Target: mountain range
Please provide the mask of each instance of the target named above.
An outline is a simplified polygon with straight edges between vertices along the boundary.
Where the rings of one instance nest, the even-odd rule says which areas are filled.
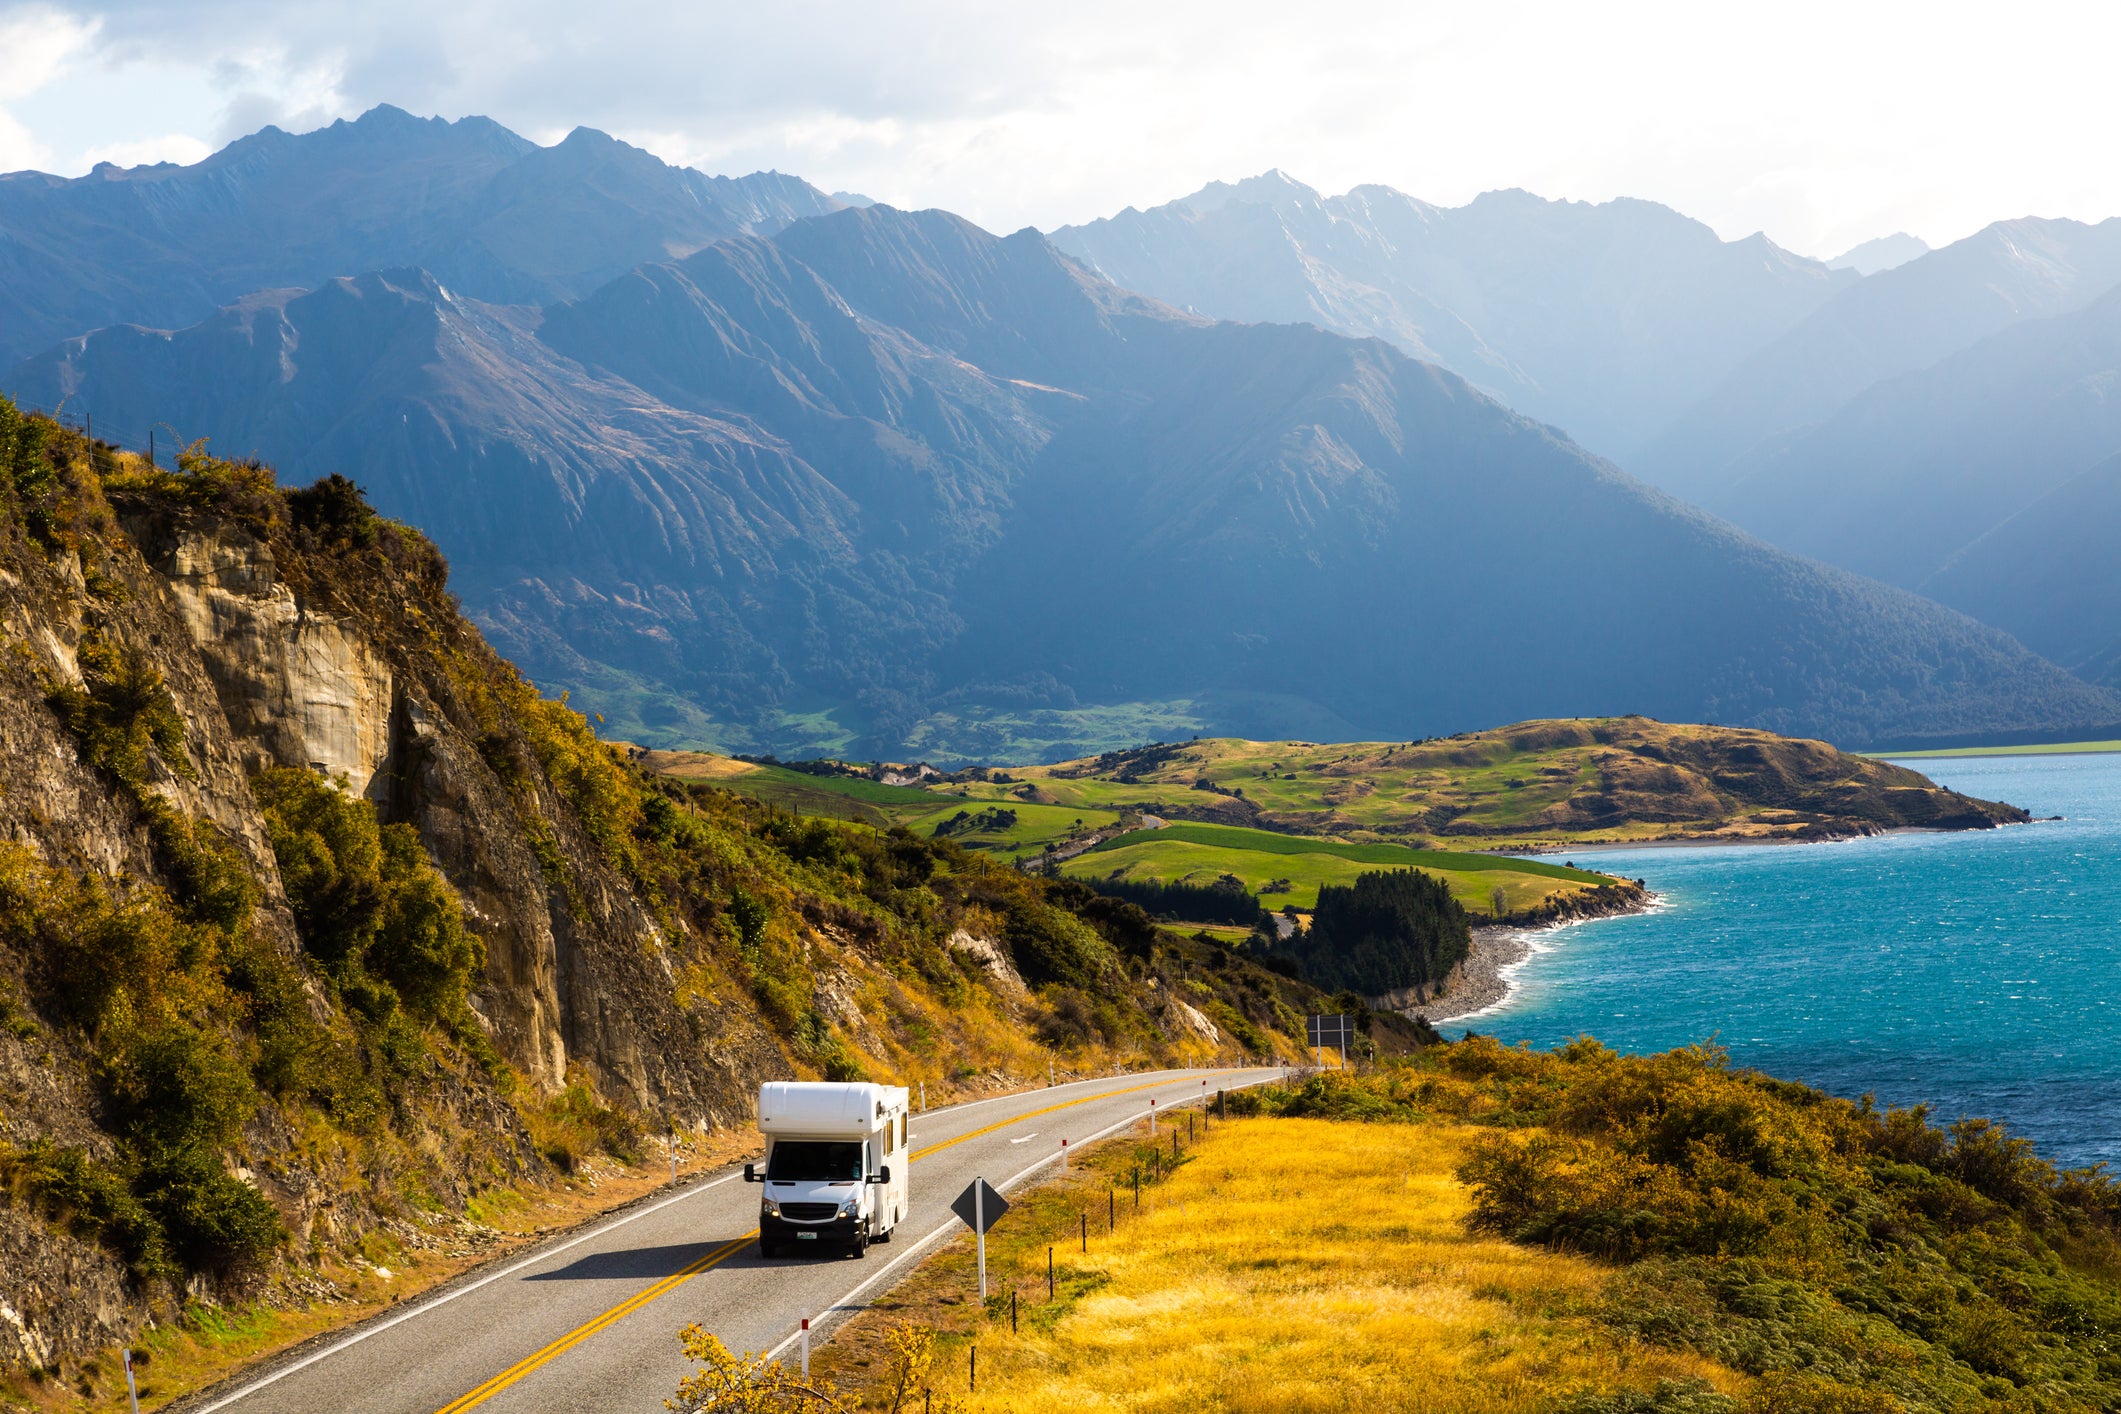
[[[156,428],[308,478],[340,471],[443,546],[466,607],[509,656],[640,742],[943,758],[1054,759],[1172,734],[1405,739],[1530,717],[1621,712],[1769,727],[1853,745],[2090,729],[2121,720],[2121,697],[2062,672],[2003,633],[1908,592],[1798,558],[1678,502],[1397,343],[1292,323],[1227,323],[1118,285],[1033,230],[998,238],[954,216],[830,198],[788,178],[705,179],[590,133],[541,150],[480,119],[441,125],[385,110],[310,135],[260,134],[259,159],[84,178],[83,186],[197,194],[215,171],[274,167],[283,194],[252,178],[244,199],[273,211],[277,240],[196,244],[173,234],[155,260],[197,267],[188,297],[260,282],[176,328],[141,291],[149,258],[98,284],[89,247],[59,280],[97,287],[47,302],[116,312],[14,366],[5,387],[136,447]],[[1860,276],[1712,233],[1646,202],[1576,207],[1516,196],[1464,209],[1500,230],[1517,221],[1524,280],[1570,248],[1582,289],[1545,344],[1535,337],[1540,302],[1497,274],[1484,297],[1524,331],[1512,367],[1580,348],[1631,299],[1660,312],[1637,342],[1705,386],[1712,362],[1787,332]],[[1678,293],[1638,269],[1592,280],[1581,248],[1602,222],[1644,231],[1694,262]],[[389,196],[357,236],[335,231],[364,182]],[[390,170],[455,174],[417,198]],[[1453,235],[1469,269],[1482,239]],[[1687,306],[1706,287],[1721,314]]]
[[[301,136],[269,126],[188,167],[170,163],[125,169],[104,163],[78,180],[22,171],[0,177],[0,366],[114,321],[179,328],[260,289],[313,286],[337,276],[402,265],[420,265],[456,289],[488,301],[541,303],[588,292],[645,260],[681,255],[729,235],[776,230],[790,220],[838,209],[843,203],[794,178],[767,172],[731,180],[676,167],[594,130],[579,128],[554,147],[542,147],[483,117],[446,122],[385,106]]]
[[[1751,354],[1794,327],[1861,277],[1785,251],[1760,235],[1725,243],[1706,225],[1649,201],[1619,200],[1598,204],[1545,200],[1520,190],[1490,192],[1459,208],[1438,207],[1385,186],[1362,186],[1330,198],[1275,170],[1236,184],[1215,183],[1169,204],[1053,231],[1055,244],[1118,283],[1213,317],[1258,322],[1307,322],[1353,337],[1382,337],[1414,357],[1442,364],[1511,407],[1564,428],[1585,445],[1625,463]]]

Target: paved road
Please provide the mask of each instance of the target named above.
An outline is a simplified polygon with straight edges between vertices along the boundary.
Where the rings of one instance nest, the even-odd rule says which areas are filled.
[[[733,1169],[488,1273],[466,1278],[388,1317],[379,1317],[316,1352],[292,1356],[237,1386],[176,1406],[196,1414],[460,1414],[476,1408],[495,1414],[602,1414],[658,1410],[687,1370],[676,1336],[685,1323],[699,1321],[737,1351],[792,1347],[800,1317],[853,1309],[909,1270],[922,1252],[960,1227],[947,1205],[977,1175],[1002,1188],[1053,1161],[1064,1136],[1073,1146],[1143,1119],[1153,1098],[1160,1110],[1279,1075],[1277,1070],[1161,1071],[1081,1082],[932,1111],[912,1118],[912,1209],[889,1244],[873,1245],[863,1260],[829,1254],[761,1261],[755,1239],[758,1192]]]

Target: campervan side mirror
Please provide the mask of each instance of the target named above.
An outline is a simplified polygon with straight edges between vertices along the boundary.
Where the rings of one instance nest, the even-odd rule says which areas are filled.
[[[871,1184],[886,1185],[891,1181],[891,1171],[887,1164],[868,1176],[867,1182]]]
[[[755,1165],[751,1163],[745,1163],[743,1171],[743,1181],[749,1183],[759,1181],[755,1172]]]

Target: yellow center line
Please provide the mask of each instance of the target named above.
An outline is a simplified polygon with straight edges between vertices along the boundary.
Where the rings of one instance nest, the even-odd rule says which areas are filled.
[[[579,1326],[440,1409],[436,1414],[461,1414],[480,1405],[604,1329],[727,1260],[759,1235],[755,1228]],[[912,1155],[915,1160],[1038,1116],[1081,1105],[1176,1083],[1168,1079],[1065,1101],[1014,1116],[921,1149]]]

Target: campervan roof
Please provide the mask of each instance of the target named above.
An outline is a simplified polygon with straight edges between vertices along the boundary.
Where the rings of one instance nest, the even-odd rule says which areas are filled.
[[[885,1111],[903,1105],[904,1091],[873,1084],[812,1082],[767,1082],[761,1086],[758,1121],[761,1132],[768,1134],[866,1134],[878,1127]]]

